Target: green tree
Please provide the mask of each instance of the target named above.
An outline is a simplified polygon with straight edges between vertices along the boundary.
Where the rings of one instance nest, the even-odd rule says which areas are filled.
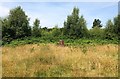
[[[10,15],[5,18],[1,20],[2,25],[1,23],[2,29],[2,39],[3,41],[8,43],[14,39],[21,38],[28,36],[32,35],[31,34],[31,27],[29,25],[29,19],[23,10],[20,6],[19,6],[15,8],[10,10],[9,14]]]
[[[9,27],[8,25],[9,29],[11,29],[14,34],[12,37],[15,38],[22,38],[20,37],[30,36],[31,34],[31,27],[29,25],[29,19],[23,10],[20,6],[19,6],[15,8],[11,10],[10,9],[10,13],[8,17],[8,23]]]
[[[105,31],[105,38],[108,39],[114,39],[115,37],[114,29],[114,25],[112,21],[110,20],[108,20],[106,24]]]
[[[79,20],[76,27],[75,26],[76,31],[75,29],[76,35],[78,37],[88,37],[88,30],[86,24],[86,22],[83,16],[82,15],[79,19]]]
[[[0,16],[0,41],[2,38],[2,18]]]
[[[19,5],[18,7],[17,7],[14,9],[10,10],[10,13],[8,19],[10,28],[14,31],[15,35],[14,37],[17,38],[19,38],[31,35],[31,29],[29,25],[29,19],[23,10]]]
[[[98,28],[100,27],[95,27],[91,29],[90,28],[89,35],[90,33],[90,38],[97,39],[104,39],[104,29]]]
[[[33,27],[32,35],[36,37],[41,36],[40,25],[39,27],[40,23],[40,20],[36,19],[35,19]]]
[[[61,32],[59,28],[58,29],[58,25],[56,25],[52,30],[52,35],[53,37],[57,37],[61,35]]]
[[[120,38],[120,13],[118,16],[114,18],[114,32],[118,38],[119,40]]]
[[[99,19],[94,19],[93,26],[92,28],[96,27],[100,27],[98,28],[102,27],[101,22]]]
[[[105,30],[106,38],[109,39],[120,39],[120,15],[119,15],[115,17],[114,16],[113,22],[110,20],[109,19],[106,25]]]
[[[84,18],[82,17],[84,16],[80,16],[79,18],[79,9],[75,7],[74,7],[73,11],[71,15],[67,16],[67,21],[64,22],[64,27],[63,34],[70,37],[75,38],[85,37],[87,33],[86,22]]]
[[[15,34],[14,30],[11,29],[8,23],[8,19],[6,18],[5,18],[2,20],[1,21],[2,25],[1,23],[2,27],[2,41],[6,42],[7,43],[8,43],[12,40],[15,35]]]
[[[49,32],[47,27],[43,27],[42,29],[41,27],[41,36],[44,37],[49,35]]]

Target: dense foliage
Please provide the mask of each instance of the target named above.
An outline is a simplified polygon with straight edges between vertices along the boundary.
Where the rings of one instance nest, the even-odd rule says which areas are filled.
[[[20,40],[27,38],[27,42],[29,43],[37,41],[39,42],[43,41],[52,42],[56,42],[60,40],[60,39],[64,39],[67,43],[68,41],[73,43],[73,42],[81,39],[94,40],[110,40],[114,41],[120,39],[120,31],[119,33],[120,27],[120,15],[116,16],[113,20],[108,20],[108,22],[106,24],[105,28],[101,28],[102,26],[101,21],[99,19],[95,19],[93,22],[93,26],[89,31],[87,28],[86,21],[83,16],[84,15],[79,16],[79,9],[75,7],[74,8],[72,14],[67,16],[67,20],[65,21],[64,22],[64,27],[60,28],[57,25],[53,28],[49,28],[45,27],[41,28],[40,24],[40,20],[39,19],[35,19],[35,20],[32,27],[29,25],[29,20],[30,20],[23,10],[20,6],[19,6],[15,8],[10,10],[9,16],[5,18],[0,18],[0,26],[2,26],[2,44],[10,43],[11,41],[15,39]],[[39,40],[37,39],[38,37],[39,39]],[[76,43],[80,44],[77,42],[76,42]]]
[[[64,35],[71,37],[75,38],[73,37],[78,38],[86,37],[87,36],[87,32],[88,30],[86,26],[86,22],[84,18],[82,17],[84,16],[80,16],[79,18],[79,9],[75,7],[73,10],[72,15],[70,15],[67,17],[67,21],[64,22]]]
[[[32,35],[36,37],[42,36],[41,35],[41,33],[39,25],[40,24],[40,20],[36,19],[35,20],[32,31]]]
[[[101,22],[99,19],[95,19],[93,23],[93,27],[91,28],[98,27],[100,27],[98,28],[102,27]]]
[[[8,42],[12,40],[13,39],[21,38],[24,37],[32,35],[31,34],[31,27],[29,25],[29,19],[25,13],[21,8],[22,7],[17,7],[17,8],[10,10],[10,12],[8,18],[3,19],[2,22],[2,40],[4,41],[8,41]]]

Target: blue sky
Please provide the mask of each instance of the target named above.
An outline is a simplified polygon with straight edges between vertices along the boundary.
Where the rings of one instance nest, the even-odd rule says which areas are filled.
[[[1,12],[3,13],[0,12],[0,17],[4,17],[8,15],[9,14],[9,10],[16,7],[17,6],[21,6],[26,13],[30,19],[30,25],[32,25],[35,18],[38,18],[40,20],[40,24],[42,27],[46,27],[45,26],[50,28],[55,26],[56,25],[60,26],[58,27],[63,27],[63,22],[67,19],[67,15],[70,15],[72,12],[72,10],[75,6],[79,8],[80,10],[80,14],[79,14],[80,16],[83,15],[87,23],[87,27],[90,29],[92,26],[93,20],[95,19],[99,19],[101,20],[103,25],[105,26],[105,22],[106,23],[108,19],[113,19],[118,13],[118,2],[1,2],[0,5],[0,11],[3,11]]]

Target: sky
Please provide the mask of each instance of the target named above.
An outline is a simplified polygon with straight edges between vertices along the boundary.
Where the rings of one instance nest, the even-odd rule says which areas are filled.
[[[93,24],[94,19],[100,19],[101,21],[101,23],[104,27],[106,23],[109,19],[113,19],[118,13],[118,2],[26,2],[28,1],[24,2],[13,2],[9,1],[7,2],[1,2],[0,5],[0,17],[3,17],[8,16],[9,12],[9,10],[14,8],[18,6],[21,6],[30,19],[30,24],[32,27],[33,23],[33,22],[36,18],[40,20],[40,26],[42,27],[46,27],[51,28],[55,26],[56,25],[58,25],[58,27],[63,27],[64,20],[65,22],[67,18],[67,16],[71,14],[74,7],[78,7],[80,11],[79,16],[83,15],[84,19],[85,18],[87,25],[87,26],[89,30],[92,26],[92,22]]]

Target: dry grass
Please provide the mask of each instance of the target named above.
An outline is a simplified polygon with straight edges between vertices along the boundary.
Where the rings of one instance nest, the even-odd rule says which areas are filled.
[[[0,78],[2,78],[2,48],[0,46]]]
[[[13,77],[35,77],[37,76],[42,77],[44,76],[51,77],[49,76],[60,77],[58,76],[63,77],[61,76],[68,77],[106,77],[104,76],[114,77],[118,76],[118,45],[101,45],[93,46],[81,47],[83,46],[77,47],[65,47],[57,46],[53,44],[27,44],[29,45],[25,45],[14,47],[3,47],[2,50],[2,76]]]

